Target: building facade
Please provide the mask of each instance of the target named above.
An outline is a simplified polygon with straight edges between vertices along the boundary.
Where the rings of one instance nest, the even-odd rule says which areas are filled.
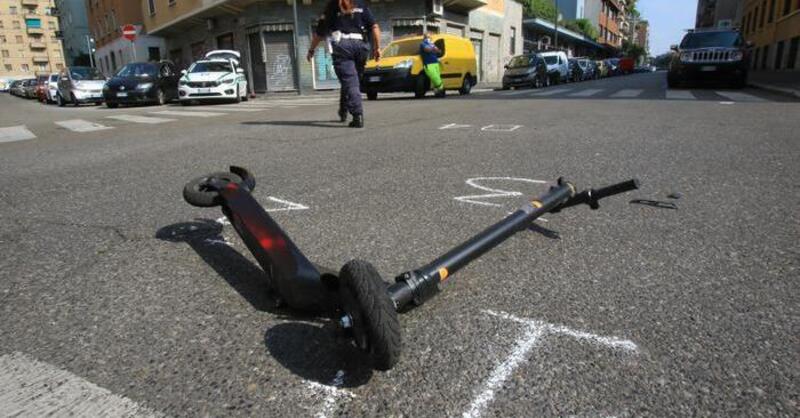
[[[305,60],[305,53],[309,48],[313,31],[327,0],[305,0],[297,2],[296,15],[292,1],[220,0],[142,0],[145,27],[150,34],[165,38],[169,58],[181,68],[186,67],[212,49],[234,49],[242,53],[242,65],[248,75],[249,85],[252,93],[301,92],[339,88],[338,81],[333,71],[329,48],[319,47],[311,64]],[[393,39],[421,33],[425,31],[454,34],[471,39],[479,59],[479,79],[483,81],[501,81],[503,66],[511,56],[522,52],[522,4],[514,0],[374,0],[367,2],[382,29],[381,45],[385,46]]]
[[[523,23],[525,44],[524,47],[526,53],[559,50],[566,52],[569,57],[576,57],[605,58],[609,56],[607,48],[581,33],[578,33],[560,26],[556,28],[553,22],[539,18],[527,18]],[[558,32],[558,42],[556,46],[555,42],[555,37],[556,29]]]
[[[55,5],[61,31],[63,47],[66,65],[79,65],[86,66],[90,65],[89,27],[88,24],[87,12],[84,0],[55,0]]]
[[[52,13],[54,5],[52,0],[0,0],[0,76],[7,79],[29,77],[59,71],[64,65],[64,54],[60,39],[58,19]]]
[[[708,28],[730,28],[737,27],[741,19],[744,0],[699,0],[698,3],[695,28],[703,29]]]
[[[743,16],[741,26],[741,30],[746,39],[753,44],[754,50],[751,61],[753,70],[800,71],[800,0],[746,0],[743,9]]]
[[[96,51],[94,56],[95,66],[105,74],[110,75],[114,73],[127,63],[134,62],[159,61],[165,58],[166,50],[164,40],[158,37],[150,36],[143,27],[143,11],[141,2],[137,0],[85,0],[90,32],[96,43]],[[129,24],[135,26],[137,30],[137,36],[133,43],[122,36],[122,27]],[[176,0],[169,0],[174,4]]]

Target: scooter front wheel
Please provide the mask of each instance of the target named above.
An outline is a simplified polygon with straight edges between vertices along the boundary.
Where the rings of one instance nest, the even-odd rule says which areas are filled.
[[[340,272],[339,279],[341,298],[344,310],[349,320],[356,346],[369,354],[374,367],[379,370],[389,370],[398,362],[402,346],[401,331],[397,313],[393,303],[387,291],[387,285],[376,270],[370,263],[360,260],[352,260],[343,266]]]
[[[212,179],[222,180],[220,185],[231,183],[241,184],[243,180],[240,176],[230,172],[220,172],[214,173],[194,179],[186,184],[183,191],[183,196],[187,203],[193,206],[200,207],[213,207],[221,205],[222,201],[216,188],[209,185]]]

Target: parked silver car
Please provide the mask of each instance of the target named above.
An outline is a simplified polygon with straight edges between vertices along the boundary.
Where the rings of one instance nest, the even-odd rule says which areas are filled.
[[[64,106],[68,103],[78,106],[83,103],[88,103],[101,104],[103,101],[103,87],[106,83],[106,79],[96,68],[88,67],[67,67],[62,70],[59,75],[58,87],[56,95],[56,101],[59,106]]]

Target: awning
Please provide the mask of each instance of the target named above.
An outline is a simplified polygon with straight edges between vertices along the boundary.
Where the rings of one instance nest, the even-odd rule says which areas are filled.
[[[294,27],[293,23],[286,22],[284,23],[260,23],[255,25],[249,26],[245,29],[246,34],[251,34],[263,32],[282,32],[293,31]]]
[[[562,37],[576,43],[580,43],[600,50],[605,49],[605,46],[598,43],[585,35],[572,31],[561,26],[558,26],[558,31],[559,37]],[[554,23],[540,18],[523,19],[523,27],[542,31],[552,33],[556,30]]]

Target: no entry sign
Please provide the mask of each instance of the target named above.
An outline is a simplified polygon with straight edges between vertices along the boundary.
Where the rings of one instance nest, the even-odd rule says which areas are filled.
[[[122,36],[132,42],[135,40],[137,33],[136,27],[133,25],[129,24],[122,26]]]

